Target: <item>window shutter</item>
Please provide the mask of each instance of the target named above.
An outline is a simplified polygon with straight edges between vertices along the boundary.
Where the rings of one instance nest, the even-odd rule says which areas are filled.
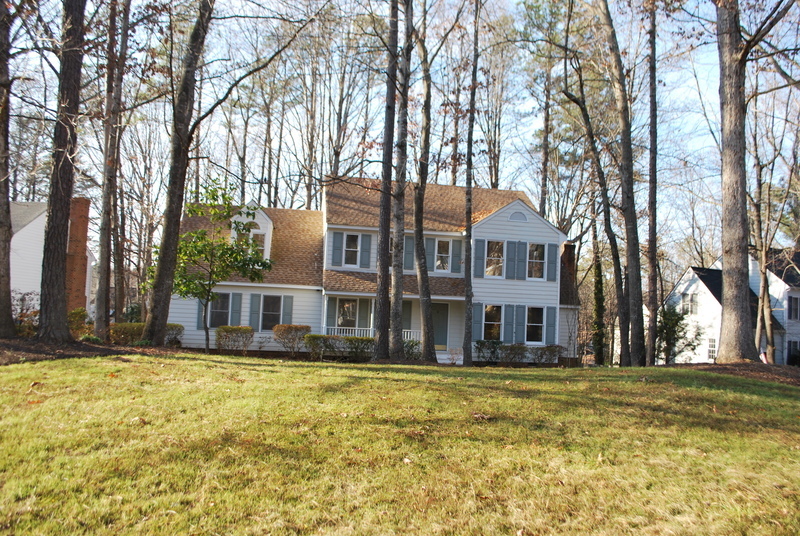
[[[332,259],[331,264],[334,266],[342,266],[343,254],[343,232],[333,232],[333,240]]]
[[[429,271],[434,271],[435,263],[435,248],[436,242],[434,238],[425,238],[425,250],[427,270]]]
[[[526,325],[527,313],[526,306],[522,305],[516,305],[515,324],[515,336],[514,343],[526,343]]]
[[[514,329],[515,309],[515,305],[504,305],[503,310],[503,344],[512,344],[514,341]]]
[[[281,320],[283,324],[292,324],[293,320],[293,296],[289,295],[284,295],[282,302],[282,316]]]
[[[402,330],[411,330],[411,307],[412,305],[410,301],[404,300],[402,303]]]
[[[326,322],[326,328],[333,328],[337,327],[337,323],[336,319],[337,313],[337,299],[334,297],[329,297],[327,301]]]
[[[370,299],[359,299],[358,305],[357,328],[369,328],[369,313]]]
[[[556,344],[556,307],[552,306],[546,307],[545,344],[550,345]]]
[[[547,246],[547,281],[556,281],[557,277],[558,248],[558,244],[549,243]]]
[[[253,293],[250,297],[249,324],[252,329],[256,332],[260,331],[260,317],[261,295]]]
[[[473,278],[483,278],[485,270],[485,261],[486,247],[484,239],[475,239],[474,258],[474,263]]]
[[[202,303],[198,298],[197,303],[197,313],[196,330],[204,330],[203,317],[203,307]]]
[[[483,329],[484,309],[482,303],[473,303],[472,332],[472,341],[482,340],[483,336]]]
[[[362,268],[370,268],[371,242],[372,236],[368,234],[361,234],[361,241],[360,262],[359,266]]]
[[[230,325],[235,326],[239,326],[241,323],[241,317],[242,295],[241,293],[231,293]]]
[[[525,242],[517,242],[517,266],[516,271],[518,280],[526,280],[527,276],[527,268],[528,244]]]
[[[403,270],[414,270],[414,238],[411,236],[406,236],[404,240],[404,263]]]
[[[462,240],[453,239],[452,242],[451,272],[452,273],[461,273],[462,251]]]
[[[507,256],[505,260],[505,279],[517,279],[516,269],[517,265],[517,253],[516,242],[512,241],[508,241],[506,246]]]

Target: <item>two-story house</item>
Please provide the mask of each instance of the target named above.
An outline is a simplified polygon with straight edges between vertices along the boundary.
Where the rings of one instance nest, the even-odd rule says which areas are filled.
[[[211,305],[209,325],[251,325],[256,333],[252,349],[279,350],[270,339],[272,326],[281,323],[308,324],[314,333],[349,336],[373,336],[377,281],[377,248],[380,181],[357,179],[325,186],[322,211],[259,208],[252,230],[259,243],[264,243],[264,256],[273,260],[273,270],[266,273],[262,284],[228,280],[217,287],[218,299]],[[538,215],[524,192],[478,189],[473,190],[473,338],[541,345],[560,344],[567,356],[574,357],[577,320],[577,300],[569,288],[574,281],[573,249],[562,232]],[[452,349],[461,347],[464,333],[465,293],[464,267],[465,189],[457,186],[428,185],[424,215],[425,245],[432,300],[435,346],[441,362],[449,359]],[[404,338],[419,339],[421,323],[412,234],[413,195],[406,195],[403,310]],[[197,302],[173,297],[169,321],[185,325],[184,344],[191,347],[203,346],[202,313]],[[208,224],[200,218],[186,218],[184,230]],[[567,267],[562,269],[562,250],[566,250]]]

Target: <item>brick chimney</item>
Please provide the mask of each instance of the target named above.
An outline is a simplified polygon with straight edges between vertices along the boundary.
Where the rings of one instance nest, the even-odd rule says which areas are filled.
[[[67,310],[71,311],[77,308],[87,306],[87,291],[86,287],[88,258],[87,253],[87,246],[90,200],[86,198],[73,198],[71,202],[70,214],[69,235],[66,264],[66,288]]]

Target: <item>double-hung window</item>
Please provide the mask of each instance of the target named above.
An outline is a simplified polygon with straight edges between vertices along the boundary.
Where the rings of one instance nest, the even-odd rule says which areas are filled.
[[[544,340],[544,309],[541,307],[527,307],[526,328],[526,342],[531,343],[542,343]]]
[[[345,234],[344,247],[344,265],[349,266],[357,266],[358,264],[360,234]]]
[[[269,331],[273,330],[274,326],[281,323],[281,318],[282,296],[263,295],[262,300],[261,325],[261,331]]]
[[[715,362],[717,355],[717,346],[715,338],[708,338],[708,351],[707,355],[710,362]]]
[[[487,248],[485,274],[488,277],[503,277],[504,257],[504,250],[505,242],[501,241],[495,241],[489,240],[487,243]]]
[[[696,293],[685,293],[681,295],[681,312],[685,314],[698,314],[698,299]]]
[[[484,327],[483,340],[501,340],[502,315],[502,305],[486,305],[484,311]]]
[[[545,244],[528,243],[528,256],[527,277],[534,279],[543,279],[545,276]]]
[[[451,244],[450,240],[437,240],[436,245],[436,258],[435,271],[441,271],[450,272],[450,264]]]
[[[337,315],[337,327],[342,327],[355,328],[357,324],[358,303],[358,299],[348,299],[338,298]]]
[[[800,319],[800,297],[790,296],[787,301],[788,301],[788,320],[796,320]]]
[[[209,303],[209,327],[214,328],[229,324],[230,310],[230,293],[217,293],[217,298]]]

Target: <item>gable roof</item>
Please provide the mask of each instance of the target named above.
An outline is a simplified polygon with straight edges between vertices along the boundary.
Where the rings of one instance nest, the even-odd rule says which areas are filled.
[[[381,180],[360,178],[330,183],[325,188],[325,211],[328,225],[344,225],[373,228],[378,227]],[[435,184],[428,184],[426,188],[424,220],[424,228],[431,231],[460,232],[466,228],[465,207],[465,187]],[[473,188],[473,223],[480,221],[500,209],[517,200],[522,201],[535,212],[534,206],[525,193],[520,191]],[[409,183],[405,197],[405,224],[407,228],[413,227],[414,190],[413,183]]]
[[[721,270],[708,268],[692,267],[690,268],[711,293],[720,305],[722,304],[722,287],[723,279]],[[748,288],[751,318],[754,329],[756,325],[758,310],[758,296],[754,293],[752,289]],[[772,324],[776,330],[785,331],[780,322],[772,315]]]
[[[10,208],[12,231],[12,235],[17,233],[46,211],[47,207],[47,202],[10,202]]]
[[[269,208],[263,208],[264,213],[271,219],[274,225],[272,235],[270,258],[272,262],[272,270],[264,273],[263,283],[273,284],[309,286],[322,287],[323,251],[323,226],[322,211]],[[183,219],[181,226],[181,233],[195,230],[212,228],[210,220],[207,216],[188,216]],[[228,281],[235,282],[250,282],[245,278],[234,276]]]
[[[767,258],[767,268],[778,277],[791,287],[800,288],[800,251],[792,249],[770,249]]]

